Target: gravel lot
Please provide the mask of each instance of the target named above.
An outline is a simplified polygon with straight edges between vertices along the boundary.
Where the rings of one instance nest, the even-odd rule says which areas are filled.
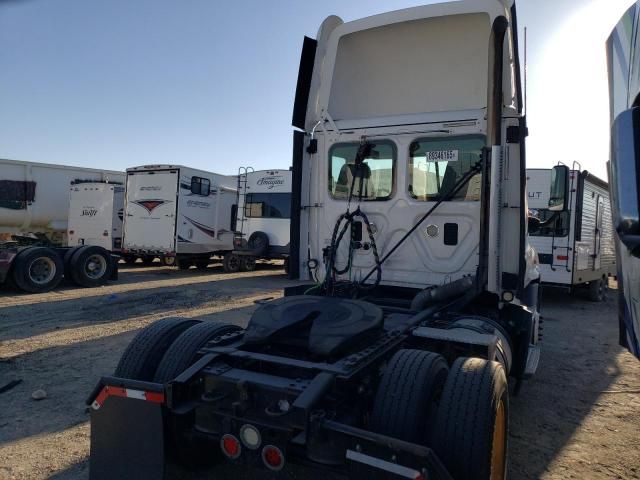
[[[100,375],[112,373],[122,351],[138,329],[158,319],[175,315],[221,320],[244,325],[254,309],[256,300],[280,296],[282,288],[289,284],[279,266],[262,266],[257,272],[226,275],[218,265],[205,272],[184,272],[159,266],[122,268],[119,282],[97,289],[78,289],[67,287],[45,294],[25,295],[9,290],[0,291],[0,388],[13,380],[22,380],[15,388],[0,394],[0,479],[88,479],[89,424],[84,401]],[[617,345],[617,321],[615,317],[615,291],[606,303],[596,305],[554,290],[544,294],[545,334],[542,359],[538,375],[523,386],[520,395],[511,399],[510,479],[640,479],[640,364]],[[47,392],[47,399],[35,402],[30,395],[39,388]]]

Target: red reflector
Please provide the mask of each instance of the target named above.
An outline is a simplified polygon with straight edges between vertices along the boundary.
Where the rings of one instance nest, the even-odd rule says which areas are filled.
[[[559,260],[566,261],[568,260],[568,256],[566,255],[558,255],[557,258]]]
[[[241,452],[241,447],[240,443],[238,439],[232,435],[227,434],[222,437],[221,442],[221,448],[224,454],[231,459],[235,459],[239,457]]]
[[[268,445],[263,448],[262,455],[263,461],[268,468],[272,470],[281,470],[284,465],[284,457],[280,449],[272,445]]]

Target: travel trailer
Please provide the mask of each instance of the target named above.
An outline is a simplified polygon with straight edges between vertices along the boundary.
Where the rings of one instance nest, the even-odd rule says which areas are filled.
[[[529,241],[538,253],[541,278],[543,285],[562,287],[577,290],[586,287],[590,301],[603,301],[607,293],[609,277],[616,275],[616,259],[608,184],[586,171],[575,169],[570,172],[570,193],[569,208],[563,212],[555,212],[548,209],[551,174],[551,169],[527,169],[528,204],[532,214],[539,219],[542,225],[538,230],[529,232]]]
[[[68,228],[69,196],[69,187],[73,182],[86,181],[124,183],[124,172],[30,162],[0,159],[0,233],[38,236],[42,239],[46,238],[51,243],[58,245],[66,245],[66,235]]]
[[[126,348],[114,373],[101,379],[87,401],[91,408],[90,479],[162,479],[170,461],[210,469],[213,477],[223,461],[240,476],[253,476],[247,469],[260,469],[269,476],[295,474],[300,466],[320,474],[369,479],[493,480],[506,478],[508,452],[509,378],[517,392],[523,380],[536,372],[539,356],[538,272],[533,248],[528,247],[525,156],[526,121],[523,116],[515,3],[509,0],[466,0],[405,9],[348,22],[332,15],[322,23],[316,39],[304,39],[294,107],[290,275],[303,283],[286,289],[284,298],[260,303],[246,327],[187,318],[168,318],[145,327]],[[568,210],[568,200],[558,188],[569,177],[565,166],[553,170],[553,209]]]
[[[76,182],[69,188],[69,213],[67,237],[69,246],[84,245],[98,245],[111,252],[120,253],[122,245],[122,234],[124,199],[124,184],[119,184],[99,182]]]
[[[609,175],[611,187],[611,201],[613,213],[613,225],[616,235],[618,275],[620,343],[640,359],[640,92],[640,57],[638,53],[640,46],[640,1],[629,8],[613,31],[607,42],[610,102],[611,148]]]
[[[145,258],[161,257],[166,266],[177,264],[180,269],[187,269],[193,265],[200,269],[206,268],[211,262],[211,256],[222,256],[225,265],[237,262],[233,249],[233,213],[236,200],[236,178],[176,165],[148,165],[127,169],[122,252],[124,256],[139,256]]]
[[[290,239],[291,197],[291,170],[269,170],[255,171],[250,168],[242,168],[238,176],[238,191],[235,251],[246,270],[254,269],[256,259],[285,259],[285,269],[287,269]]]

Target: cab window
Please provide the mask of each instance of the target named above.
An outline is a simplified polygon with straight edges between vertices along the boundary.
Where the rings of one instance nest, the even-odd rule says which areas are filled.
[[[395,179],[396,149],[394,144],[389,141],[376,141],[371,143],[371,150],[369,156],[363,160],[363,164],[360,168],[362,183],[359,176],[353,182],[354,176],[358,170],[355,163],[356,155],[360,147],[360,143],[346,143],[333,145],[329,153],[329,175],[328,187],[331,197],[338,200],[348,200],[353,185],[352,199],[357,200],[361,194],[362,201],[381,201],[389,199],[393,194]]]
[[[477,162],[481,159],[482,149],[485,145],[485,138],[481,136],[467,136],[463,137],[431,138],[419,139],[411,143],[409,161],[409,182],[408,189],[411,196],[415,199],[421,201],[437,201],[449,193],[461,178],[470,171]],[[458,201],[479,201],[481,193],[481,174],[478,173],[450,199]]]

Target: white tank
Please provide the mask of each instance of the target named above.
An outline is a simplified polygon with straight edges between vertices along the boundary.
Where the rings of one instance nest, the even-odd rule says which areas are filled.
[[[69,186],[76,180],[106,181],[124,183],[124,173],[122,172],[48,164],[0,159],[0,232],[21,233],[42,233],[46,234],[66,232],[69,207]]]

